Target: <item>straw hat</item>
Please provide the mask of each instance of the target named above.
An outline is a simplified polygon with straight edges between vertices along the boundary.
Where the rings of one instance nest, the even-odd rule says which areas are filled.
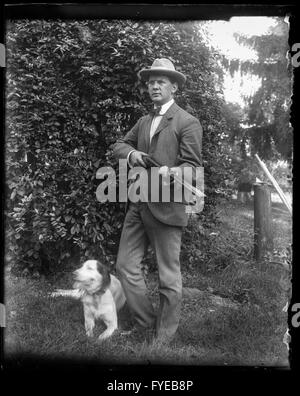
[[[146,81],[147,81],[151,73],[155,73],[164,75],[169,76],[175,80],[176,81],[177,81],[180,86],[184,84],[186,80],[186,76],[180,72],[176,71],[174,66],[173,64],[169,59],[165,58],[159,58],[161,59],[156,58],[150,68],[146,69],[142,69],[142,70],[138,72],[138,76],[141,80]]]

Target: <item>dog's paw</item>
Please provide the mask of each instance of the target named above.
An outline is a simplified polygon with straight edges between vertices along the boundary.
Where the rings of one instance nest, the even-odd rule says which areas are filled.
[[[102,341],[107,339],[112,336],[112,335],[115,331],[117,329],[108,329],[104,331],[104,332],[99,335],[98,340]]]

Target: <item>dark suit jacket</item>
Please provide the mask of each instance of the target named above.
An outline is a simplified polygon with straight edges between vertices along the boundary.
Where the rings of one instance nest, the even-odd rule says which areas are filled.
[[[153,136],[150,145],[150,130],[152,118],[150,114],[139,119],[132,129],[122,138],[117,141],[114,146],[114,154],[117,159],[126,158],[130,151],[134,149],[147,153],[160,164],[170,167],[180,166],[181,167],[189,166],[194,168],[202,165],[202,128],[199,121],[193,116],[174,103],[168,110],[163,117]],[[155,218],[166,224],[178,226],[186,226],[188,219],[185,209],[185,205],[177,202],[148,202],[149,209]]]

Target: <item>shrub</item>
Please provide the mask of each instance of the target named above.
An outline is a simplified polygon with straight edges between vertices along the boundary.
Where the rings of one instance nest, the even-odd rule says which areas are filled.
[[[79,261],[85,257],[99,257],[112,266],[116,254],[124,215],[124,204],[98,203],[95,194],[97,185],[96,172],[100,166],[116,166],[111,151],[111,144],[130,129],[139,117],[147,112],[150,104],[145,87],[136,79],[139,68],[149,66],[156,57],[168,57],[188,76],[185,90],[178,94],[177,102],[200,119],[204,129],[203,159],[207,196],[205,210],[199,217],[204,227],[213,221],[218,187],[222,186],[225,169],[219,138],[224,123],[221,114],[221,100],[217,90],[214,59],[202,41],[197,23],[174,23],[94,20],[86,21],[69,21],[23,20],[9,23],[7,27],[6,144],[6,222],[8,252],[14,255],[21,267],[50,270],[63,269],[67,262]]]

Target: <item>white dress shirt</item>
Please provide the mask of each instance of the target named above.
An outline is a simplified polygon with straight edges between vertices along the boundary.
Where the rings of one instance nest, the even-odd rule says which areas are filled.
[[[150,144],[152,139],[152,138],[163,116],[174,102],[174,99],[171,99],[170,101],[161,106],[161,110],[160,110],[159,114],[154,116],[151,124],[150,131]]]

